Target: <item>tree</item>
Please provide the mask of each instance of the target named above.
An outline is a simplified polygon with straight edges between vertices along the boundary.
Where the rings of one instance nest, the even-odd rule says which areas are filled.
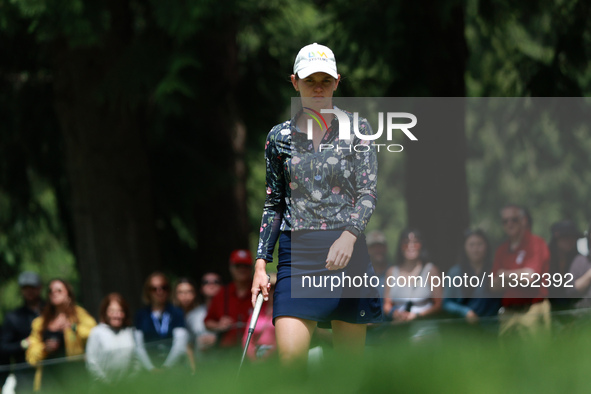
[[[468,53],[464,32],[465,26],[463,2],[454,0],[439,2],[425,1],[384,3],[376,0],[368,2],[331,3],[334,14],[334,32],[345,29],[345,38],[334,39],[338,52],[345,54],[345,64],[354,65],[349,71],[359,79],[355,83],[356,90],[347,92],[363,97],[374,94],[390,97],[464,97],[466,93],[464,78]],[[469,223],[468,204],[468,191],[465,172],[466,146],[464,130],[464,110],[461,100],[450,103],[446,109],[438,108],[442,101],[420,101],[430,108],[417,108],[417,141],[404,145],[405,164],[404,185],[407,213],[407,226],[421,228],[436,263],[446,269],[455,262],[462,233]],[[364,19],[351,10],[364,9]],[[376,26],[381,29],[367,29],[368,19]],[[387,196],[381,196],[379,204],[386,203]]]
[[[53,107],[63,145],[64,158],[55,149],[53,159],[64,162],[67,196],[64,212],[71,213],[71,237],[81,277],[83,302],[93,311],[104,294],[117,289],[137,307],[143,278],[156,267],[177,275],[195,276],[208,269],[227,270],[227,257],[233,248],[248,247],[249,224],[246,207],[246,131],[244,114],[256,110],[258,117],[254,123],[271,127],[282,105],[277,97],[253,88],[257,82],[268,83],[268,70],[260,71],[257,63],[248,61],[265,56],[274,66],[284,50],[282,38],[273,24],[295,10],[290,3],[237,1],[222,4],[212,1],[163,2],[143,0],[106,1],[82,0],[72,1],[47,1],[9,3],[2,14],[8,43],[15,46],[22,34],[28,38],[19,54],[25,60],[34,52],[39,58],[24,64],[11,65],[11,72],[28,73],[42,63],[52,93],[42,102]],[[277,41],[268,47],[280,48],[272,57],[266,43],[270,37]],[[258,80],[245,83],[243,77],[254,73]],[[257,44],[256,33],[266,38],[262,44]],[[296,17],[288,23],[299,24],[303,17]]]
[[[534,220],[534,232],[547,238],[552,222],[567,218],[575,221],[582,228],[587,227],[591,216],[586,185],[590,182],[589,161],[589,130],[585,125],[588,111],[584,100],[572,97],[588,96],[591,91],[589,61],[590,57],[591,7],[587,1],[558,1],[550,0],[527,4],[494,0],[469,2],[467,39],[473,54],[469,63],[467,77],[469,94],[473,96],[560,97],[534,100],[499,99],[485,102],[490,105],[489,112],[503,119],[502,125],[491,123],[470,128],[468,136],[469,141],[468,174],[471,187],[470,198],[475,223],[486,228],[499,240],[502,234],[498,221],[498,209],[508,202],[524,204],[531,209]],[[515,114],[507,119],[508,113]]]

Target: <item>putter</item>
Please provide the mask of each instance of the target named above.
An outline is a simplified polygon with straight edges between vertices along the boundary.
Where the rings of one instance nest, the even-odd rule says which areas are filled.
[[[250,322],[248,330],[248,334],[245,346],[243,352],[238,372],[239,376],[251,339],[252,335],[255,329],[259,314],[264,300],[263,298],[262,291],[260,291],[257,297],[255,305]],[[270,283],[270,276],[268,275],[268,280]]]

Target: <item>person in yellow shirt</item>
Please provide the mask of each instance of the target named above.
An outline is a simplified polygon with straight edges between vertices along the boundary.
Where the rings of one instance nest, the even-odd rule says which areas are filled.
[[[49,283],[48,294],[48,301],[41,315],[32,321],[32,330],[26,355],[27,363],[37,367],[35,376],[34,391],[40,391],[43,371],[41,361],[52,358],[77,356],[84,353],[87,339],[91,330],[96,324],[95,319],[84,309],[76,304],[74,293],[70,284],[60,279],[54,279]],[[46,369],[44,379],[44,387],[58,385],[62,386],[67,383],[67,378],[61,374],[58,368],[53,366]],[[70,363],[65,369],[73,373],[74,366]],[[83,363],[79,363],[83,369]]]

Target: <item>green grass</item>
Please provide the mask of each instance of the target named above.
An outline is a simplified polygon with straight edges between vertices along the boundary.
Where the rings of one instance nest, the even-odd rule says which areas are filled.
[[[328,349],[322,362],[312,366],[304,373],[281,367],[277,360],[259,364],[245,364],[238,378],[239,355],[199,365],[198,371],[192,376],[182,369],[158,374],[144,375],[124,386],[108,389],[109,393],[301,393],[335,392],[340,394],[355,393],[417,392],[456,393],[522,393],[589,392],[589,358],[591,354],[591,325],[579,324],[548,341],[542,342],[515,340],[498,341],[497,336],[453,329],[443,332],[439,338],[413,343],[395,335],[381,338],[368,348],[363,359],[335,353]],[[71,392],[84,392],[88,384],[81,382]]]

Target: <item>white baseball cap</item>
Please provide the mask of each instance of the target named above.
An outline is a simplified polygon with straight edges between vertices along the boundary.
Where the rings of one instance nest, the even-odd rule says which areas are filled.
[[[325,46],[314,43],[301,48],[295,60],[294,67],[294,74],[297,74],[301,78],[305,78],[314,73],[319,72],[323,72],[329,74],[337,80],[338,76],[335,57],[331,49]]]

